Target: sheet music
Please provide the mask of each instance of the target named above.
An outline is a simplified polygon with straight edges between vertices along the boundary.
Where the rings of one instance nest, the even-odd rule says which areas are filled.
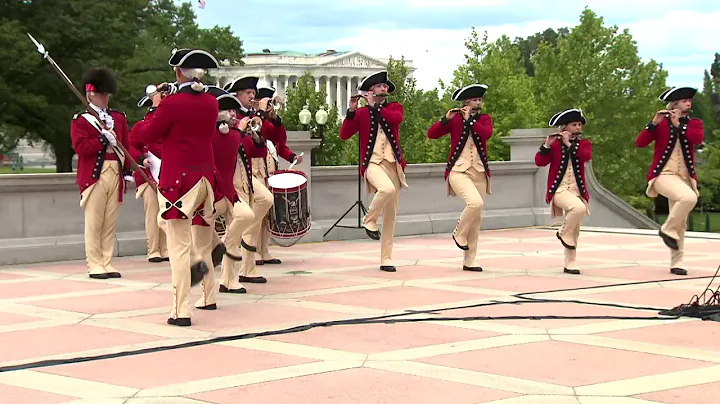
[[[150,163],[150,167],[149,167],[151,174],[155,181],[155,182],[159,183],[159,176],[161,164],[161,160],[151,152],[148,151],[148,157],[147,157]]]
[[[266,140],[266,146],[269,152],[276,162],[279,162],[279,158],[278,158],[276,149],[272,141],[268,140]]]

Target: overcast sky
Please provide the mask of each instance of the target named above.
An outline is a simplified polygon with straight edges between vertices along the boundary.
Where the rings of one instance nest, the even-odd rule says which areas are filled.
[[[201,27],[223,26],[230,25],[234,33],[243,40],[245,52],[260,52],[264,47],[275,51],[288,50],[312,53],[332,49],[340,51],[359,51],[371,56],[382,58],[403,56],[413,61],[418,87],[431,89],[437,86],[438,79],[449,81],[455,68],[464,61],[465,50],[464,43],[474,25],[480,35],[487,30],[491,41],[504,33],[510,37],[527,36],[547,29],[578,25],[581,12],[587,6],[605,19],[606,23],[629,29],[639,48],[640,55],[644,60],[655,59],[669,72],[668,85],[702,86],[703,71],[712,63],[715,52],[720,52],[720,0],[669,1],[665,0],[601,0],[567,1],[573,6],[561,6],[557,0],[453,0],[447,1],[425,0],[365,0],[348,2],[321,0],[206,0],[206,7],[200,10],[195,0],[193,4]]]

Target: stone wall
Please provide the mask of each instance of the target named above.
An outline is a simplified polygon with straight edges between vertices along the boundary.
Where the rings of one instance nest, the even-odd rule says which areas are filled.
[[[84,258],[83,230],[84,224],[74,173],[0,175],[0,255],[0,265]],[[544,201],[547,167],[535,167],[534,155],[547,133],[546,129],[516,130],[504,140],[511,145],[511,161],[490,162],[492,194],[487,197],[482,229],[551,225],[549,211]],[[297,153],[304,152],[304,162],[293,167],[308,174],[310,201],[314,227],[299,242],[365,238],[365,232],[358,228],[358,207],[353,208],[339,225],[351,227],[331,227],[358,200],[357,166],[324,167],[310,167],[311,149],[320,143],[305,132],[289,132],[289,147]],[[464,205],[460,199],[448,197],[444,175],[445,163],[409,165],[406,170],[409,188],[401,191],[396,236],[451,232]],[[584,219],[584,225],[604,227],[656,229],[657,225],[598,184],[588,163],[588,184],[591,195],[591,216]],[[132,186],[121,208],[117,235],[116,256],[145,255],[144,214],[142,200],[136,200]],[[362,186],[361,198],[365,207],[369,206],[372,196],[367,194]],[[280,169],[287,168],[288,162],[281,161]]]

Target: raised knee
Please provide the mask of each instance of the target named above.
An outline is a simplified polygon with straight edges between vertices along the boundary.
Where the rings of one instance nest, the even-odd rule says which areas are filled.
[[[474,198],[467,202],[467,208],[474,211],[478,211],[482,210],[484,206],[484,202],[481,197],[476,199]]]
[[[690,204],[694,206],[697,202],[697,196],[693,193],[689,193],[685,194],[681,197],[679,202],[685,204]]]
[[[377,192],[391,197],[395,195],[397,193],[397,189],[393,186],[386,186],[388,187],[383,186],[383,187],[378,188]]]

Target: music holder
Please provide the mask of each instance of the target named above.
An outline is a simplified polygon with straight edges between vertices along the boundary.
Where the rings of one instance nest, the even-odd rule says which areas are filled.
[[[348,228],[353,229],[362,229],[362,217],[367,214],[367,209],[364,205],[361,198],[361,166],[362,162],[361,155],[361,149],[358,141],[358,155],[359,159],[358,162],[357,195],[357,199],[337,221],[324,233],[324,238],[331,231],[336,227]],[[355,206],[359,207],[358,208],[358,217],[357,226],[353,226],[341,225],[337,224],[341,221],[352,211]]]

